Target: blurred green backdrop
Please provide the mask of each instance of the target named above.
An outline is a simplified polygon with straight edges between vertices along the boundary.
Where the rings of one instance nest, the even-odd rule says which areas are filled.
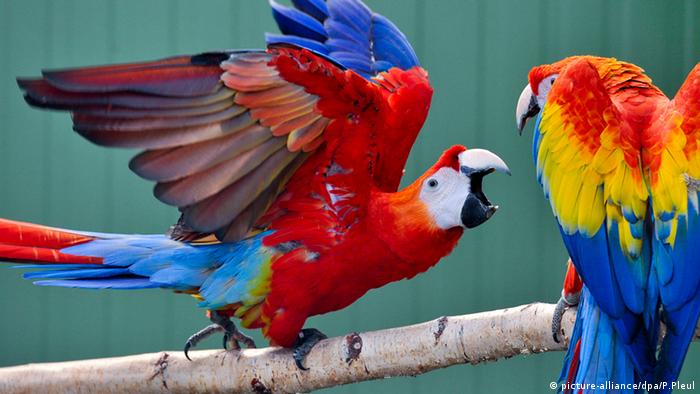
[[[530,67],[575,54],[613,56],[642,65],[662,89],[671,96],[700,57],[700,5],[694,0],[662,2],[650,1],[389,0],[368,2],[372,8],[393,20],[409,36],[436,90],[428,122],[409,159],[405,181],[413,180],[449,145],[457,143],[488,148],[509,162],[513,177],[493,176],[486,183],[487,194],[503,208],[487,224],[466,233],[455,252],[426,274],[372,292],[346,310],[311,319],[307,324],[333,335],[405,325],[442,316],[502,308],[540,300],[554,302],[559,294],[566,256],[549,209],[535,180],[530,153],[531,125],[523,138],[516,137],[513,109]],[[267,2],[232,0],[202,1],[0,0],[0,216],[69,228],[113,232],[163,232],[177,217],[176,211],[157,202],[151,195],[151,185],[126,169],[132,151],[101,149],[71,133],[69,116],[28,109],[15,83],[15,76],[37,75],[41,69],[142,60],[215,49],[262,47],[264,31],[276,31]],[[119,292],[40,288],[22,280],[20,271],[1,267],[0,272],[0,365],[105,357],[180,348],[188,335],[208,323],[191,298],[164,291]],[[479,366],[458,366],[414,378],[398,378],[337,388],[331,392],[411,392],[534,393],[547,392],[549,382],[557,377],[563,352],[517,358]],[[690,381],[700,365],[700,346],[694,344],[689,354],[683,378]],[[221,338],[214,338],[203,345],[217,347]]]

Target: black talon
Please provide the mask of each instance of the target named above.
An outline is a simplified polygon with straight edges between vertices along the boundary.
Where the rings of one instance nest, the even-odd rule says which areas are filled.
[[[556,343],[560,343],[559,334],[561,331],[561,325],[563,317],[564,312],[570,307],[577,305],[579,301],[580,293],[572,293],[561,296],[556,305],[552,320],[552,330],[553,338]]]
[[[306,357],[317,343],[328,337],[320,331],[312,328],[310,329],[302,329],[299,333],[298,337],[293,347],[293,357],[296,365],[299,369],[304,371],[309,370],[303,364]]]
[[[199,342],[210,336],[214,333],[219,331],[223,331],[223,327],[217,324],[212,324],[208,326],[190,336],[187,340],[184,347],[184,352],[187,359],[191,361],[188,353],[191,348],[196,346]]]
[[[212,311],[210,317],[212,324],[190,336],[186,342],[184,348],[184,352],[187,359],[191,361],[188,354],[189,350],[197,345],[201,341],[210,336],[215,332],[224,331],[223,342],[223,348],[228,351],[227,344],[230,344],[232,349],[240,349],[239,342],[243,342],[248,348],[256,348],[254,340],[240,332],[230,318],[219,314],[215,311]]]
[[[228,346],[227,345],[229,340],[229,336],[227,332],[225,332],[223,336],[222,348],[225,350],[228,350]]]
[[[553,339],[556,343],[560,343],[559,334],[561,331],[561,324],[564,312],[569,305],[563,297],[561,297],[556,304],[552,319],[552,323],[551,327]]]
[[[212,322],[221,326],[225,331],[223,347],[227,351],[227,344],[231,345],[231,349],[238,350],[240,346],[239,342],[243,342],[248,348],[255,348],[256,345],[252,338],[245,335],[239,331],[234,323],[227,317],[212,311],[211,318]]]

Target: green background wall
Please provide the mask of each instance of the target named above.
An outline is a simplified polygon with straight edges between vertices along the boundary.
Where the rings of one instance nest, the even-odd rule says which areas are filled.
[[[643,66],[662,89],[672,95],[700,56],[700,5],[695,1],[565,1],[475,0],[431,1],[369,1],[371,8],[389,17],[406,33],[431,76],[435,94],[429,119],[408,161],[406,180],[412,180],[436,159],[441,150],[454,143],[485,147],[498,153],[511,165],[513,177],[494,176],[487,179],[487,194],[503,208],[486,225],[466,233],[455,253],[424,275],[374,291],[346,310],[311,319],[308,324],[333,335],[405,325],[441,316],[502,308],[535,301],[555,301],[559,294],[566,256],[548,206],[536,183],[530,155],[531,128],[519,139],[514,128],[514,106],[530,67],[575,54],[614,56]],[[114,232],[163,232],[176,218],[176,211],[157,202],[151,195],[151,185],[128,171],[127,163],[133,151],[99,149],[70,132],[69,116],[28,109],[13,78],[38,74],[40,69],[142,60],[223,48],[262,47],[264,31],[276,31],[266,1],[116,1],[94,0],[22,1],[0,0],[0,216],[69,228]],[[20,279],[19,270],[0,268],[0,365],[112,356],[180,348],[188,335],[208,323],[191,298],[162,291],[114,292],[40,288]],[[510,359],[481,366],[458,366],[414,378],[398,378],[337,388],[332,392],[470,392],[474,393],[547,392],[549,382],[557,377],[563,352]],[[692,346],[682,379],[691,381],[700,365],[700,345]],[[221,338],[208,341],[204,346],[217,347]]]

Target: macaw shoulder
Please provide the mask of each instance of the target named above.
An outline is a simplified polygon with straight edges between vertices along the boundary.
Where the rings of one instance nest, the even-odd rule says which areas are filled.
[[[390,96],[389,101],[392,108],[403,107],[410,107],[428,109],[433,92],[432,86],[430,84],[427,71],[419,66],[415,66],[407,70],[403,70],[395,67],[379,74],[373,79],[378,85],[382,87],[385,95]]]

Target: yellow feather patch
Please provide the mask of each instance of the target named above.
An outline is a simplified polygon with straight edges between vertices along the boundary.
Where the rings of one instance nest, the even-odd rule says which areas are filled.
[[[687,215],[688,207],[688,193],[685,175],[692,168],[698,168],[693,162],[698,163],[697,155],[693,159],[688,160],[684,151],[687,141],[686,137],[681,127],[682,120],[679,114],[673,113],[667,118],[660,119],[658,127],[666,128],[662,133],[665,137],[662,143],[660,152],[656,154],[660,156],[660,162],[657,169],[651,168],[650,175],[652,180],[651,189],[653,197],[653,207],[657,223],[663,222],[669,227],[668,236],[663,241],[672,246],[674,245],[678,227],[678,217]]]
[[[555,101],[547,103],[540,124],[540,143],[537,158],[538,169],[542,174],[542,184],[549,198],[554,212],[564,232],[571,235],[577,232],[589,237],[597,233],[607,216],[609,225],[617,226],[621,248],[626,255],[634,257],[641,253],[642,241],[633,237],[632,228],[622,213],[622,206],[626,207],[625,211],[634,215],[635,222],[644,221],[648,193],[640,168],[628,166],[620,142],[620,130],[611,110],[606,110],[603,118],[592,113],[589,125],[604,131],[598,136],[576,133],[576,119],[571,119],[572,114],[565,114],[562,106]],[[599,143],[586,139],[599,138]]]
[[[260,269],[260,274],[253,280],[252,280],[247,289],[251,299],[256,300],[256,303],[260,301],[269,293],[270,289],[270,283],[272,274],[271,265],[271,257],[267,257],[263,263]]]

